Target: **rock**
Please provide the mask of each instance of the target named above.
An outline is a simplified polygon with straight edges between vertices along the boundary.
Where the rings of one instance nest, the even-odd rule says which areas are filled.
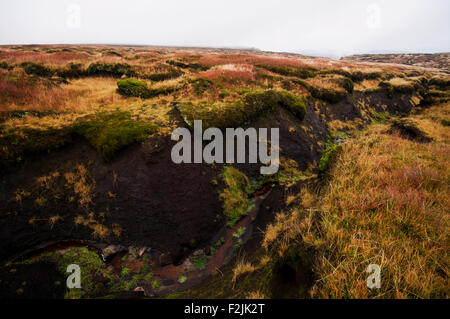
[[[126,250],[126,248],[120,245],[109,245],[102,250],[102,256],[105,261],[109,256],[110,256],[122,251]]]
[[[171,256],[170,253],[162,253],[159,257],[159,262],[160,266],[165,266],[167,265],[172,264],[173,261]]]
[[[149,296],[146,290],[142,287],[139,286],[133,289],[135,290],[132,291],[139,293],[139,294],[143,294],[144,296],[149,297]]]
[[[142,248],[139,248],[137,253],[139,257],[142,257],[146,251],[150,251],[150,248],[144,247],[140,247]]]

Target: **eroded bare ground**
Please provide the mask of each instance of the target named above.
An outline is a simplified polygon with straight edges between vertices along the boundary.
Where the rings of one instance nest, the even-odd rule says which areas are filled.
[[[264,287],[272,297],[304,297],[314,281],[312,257],[302,249],[289,246],[276,258],[261,250],[265,230],[305,186],[316,188],[321,185],[332,161],[331,146],[341,144],[371,123],[387,123],[391,117],[405,116],[419,108],[448,103],[448,74],[437,70],[373,63],[363,63],[250,51],[132,47],[66,46],[0,47],[0,159],[2,173],[0,183],[0,256],[4,264],[0,273],[0,295],[11,297],[66,297],[70,298],[112,296],[154,296],[165,295],[200,284],[191,294],[209,297],[245,296],[252,290],[248,287],[233,290],[237,275],[259,269],[241,260],[243,255],[261,259],[261,268],[271,265]],[[203,164],[173,164],[170,155],[174,142],[169,139],[175,127],[190,127],[193,119],[202,119],[209,127],[278,127],[280,131],[281,167],[276,175],[263,178],[259,173],[260,164],[213,165]],[[67,290],[64,285],[65,266],[76,262],[83,268],[83,290]],[[212,292],[203,285],[222,277],[234,285]],[[48,277],[28,275],[43,270]],[[258,101],[258,110],[249,101]]]

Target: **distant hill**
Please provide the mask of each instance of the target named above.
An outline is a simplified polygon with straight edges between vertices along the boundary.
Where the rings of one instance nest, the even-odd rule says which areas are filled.
[[[347,56],[340,59],[343,60],[363,62],[371,62],[392,63],[409,65],[421,67],[432,68],[436,68],[441,69],[447,72],[450,72],[450,53],[437,53],[433,54],[367,54],[355,55]]]

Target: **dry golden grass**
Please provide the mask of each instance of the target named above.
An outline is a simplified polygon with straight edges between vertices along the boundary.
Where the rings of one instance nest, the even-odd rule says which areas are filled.
[[[48,221],[51,229],[53,229],[54,225],[59,221],[62,220],[62,217],[58,215],[57,215],[50,217]]]
[[[255,292],[250,292],[247,297],[247,299],[266,299],[265,295],[259,291],[253,291]]]
[[[397,78],[393,78],[388,81],[391,84],[395,86],[404,85],[410,85],[411,83],[411,81],[405,80],[406,79],[395,77]]]
[[[332,75],[334,76],[321,77],[317,77],[306,80],[305,82],[315,87],[321,88],[332,89],[338,91],[345,91],[345,90],[342,86],[336,79],[343,78],[342,76]]]
[[[324,213],[321,224],[324,236],[320,238],[323,242],[318,245],[317,238],[312,237],[308,243],[320,249],[326,246],[331,247],[331,253],[323,254],[317,262],[315,272],[320,275],[316,297],[355,297],[359,298],[376,297],[421,297],[426,298],[444,296],[449,286],[448,277],[448,249],[449,165],[448,139],[421,145],[398,137],[383,134],[384,126],[380,125],[371,128],[367,134],[345,145],[343,152],[333,172],[328,192],[322,200],[322,206]],[[365,268],[371,263],[380,265],[382,269],[382,286],[381,290],[371,291],[365,285]],[[440,131],[445,132],[449,130],[444,127],[440,127]]]
[[[75,167],[74,172],[68,172],[63,175],[66,181],[66,187],[70,189],[78,196],[78,200],[80,207],[87,208],[92,202],[93,198],[95,194],[95,183],[84,165],[80,164]]]
[[[95,238],[106,239],[110,234],[110,229],[95,219],[95,214],[92,212],[87,215],[87,218],[81,215],[76,216],[74,219],[74,224],[78,226],[82,225],[91,229],[92,231],[92,236]],[[113,227],[113,234],[119,237],[122,231],[120,227],[116,223]],[[98,214],[100,218],[102,218],[101,214]]]
[[[242,275],[247,273],[251,273],[256,270],[256,267],[254,266],[249,262],[244,259],[246,258],[240,258],[233,269],[233,276],[232,281],[233,283],[236,282],[237,278]]]
[[[310,199],[290,212],[278,214],[275,222],[267,228],[263,245],[267,250],[275,243],[280,255],[286,247],[299,236],[303,242],[317,252],[313,270],[318,278],[311,291],[311,297],[330,298],[432,298],[448,296],[449,279],[449,200],[450,170],[449,128],[432,119],[448,116],[449,104],[429,109],[413,117],[420,128],[434,138],[433,142],[425,144],[406,140],[398,136],[385,134],[388,125],[373,125],[358,137],[343,144],[343,150],[331,172],[331,176],[324,192],[316,196],[318,204]],[[366,267],[370,264],[378,264],[381,268],[381,289],[371,289],[366,286]]]
[[[354,89],[359,91],[374,90],[379,88],[379,80],[369,80],[365,79],[360,82],[354,83]]]

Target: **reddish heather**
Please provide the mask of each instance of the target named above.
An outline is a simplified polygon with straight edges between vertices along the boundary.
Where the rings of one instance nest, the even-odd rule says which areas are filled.
[[[12,82],[7,80],[1,79],[0,82],[0,96],[1,96],[0,100],[2,104],[11,101],[20,101],[25,104],[26,103],[30,103],[35,97],[35,92],[34,87],[27,84],[23,81],[19,82]]]
[[[225,79],[228,81],[249,81],[254,80],[254,75],[251,68],[239,67],[235,67],[229,68],[219,68],[213,69],[197,74],[197,77],[199,77],[211,80],[220,80]]]
[[[68,52],[64,51],[52,53],[37,52],[15,51],[0,51],[0,59],[9,62],[14,63],[18,63],[30,61],[43,63],[46,64],[50,64],[63,65],[71,61],[80,60],[85,60],[89,58],[89,54],[81,52]]]
[[[51,87],[44,84],[23,79],[16,80],[0,79],[0,111],[8,110],[8,106],[13,106],[12,109],[36,110],[40,111],[45,110],[64,110],[66,103],[70,100],[77,97],[80,93],[70,89],[66,89],[59,87]]]

